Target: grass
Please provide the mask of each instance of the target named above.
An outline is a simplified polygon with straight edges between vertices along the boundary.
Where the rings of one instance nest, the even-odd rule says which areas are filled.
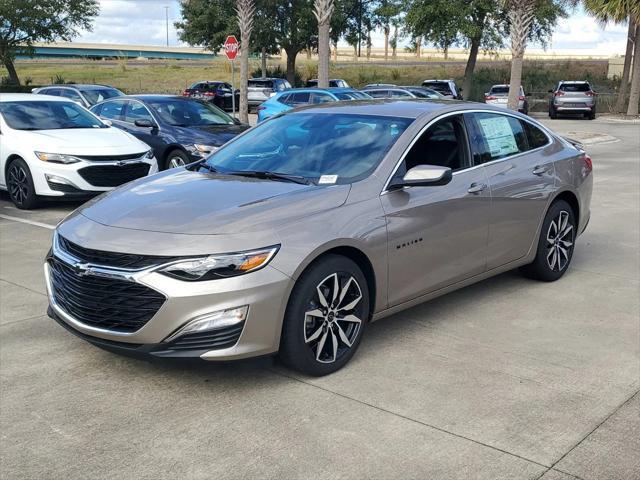
[[[54,83],[56,78],[75,83],[99,83],[112,85],[128,93],[179,93],[194,82],[205,79],[231,81],[231,63],[221,58],[209,62],[149,61],[119,59],[115,61],[62,60],[57,62],[45,61],[23,61],[16,64],[18,73],[22,79],[31,77],[33,86]],[[606,78],[607,62],[592,62],[576,60],[558,60],[554,61],[525,61],[523,76],[523,86],[531,98],[531,102],[537,109],[545,108],[547,93],[559,80],[576,79],[588,79],[600,94],[599,99],[603,108],[599,111],[607,111],[607,106],[614,103],[615,82]],[[464,70],[464,63],[449,64],[425,61],[423,65],[404,65],[400,62],[381,65],[342,63],[332,64],[331,77],[345,78],[352,86],[359,87],[369,83],[393,83],[403,85],[419,85],[425,78],[452,78],[462,85]],[[488,63],[482,62],[477,63],[471,100],[481,101],[492,84],[509,82],[509,62]],[[301,83],[317,75],[316,63],[300,58],[298,62],[297,78]],[[282,74],[285,70],[280,63],[271,61],[269,65],[270,71],[276,70]],[[251,61],[250,72],[259,72],[259,61]],[[5,70],[0,68],[0,77],[7,75]],[[236,71],[236,82],[239,78],[239,65]]]

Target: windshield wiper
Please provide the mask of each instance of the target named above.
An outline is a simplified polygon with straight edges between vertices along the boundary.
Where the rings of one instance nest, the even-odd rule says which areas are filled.
[[[204,160],[200,162],[196,162],[194,165],[194,168],[203,168],[208,171],[212,173],[219,173],[219,171],[214,167],[210,165],[205,161]]]
[[[306,185],[313,185],[313,182],[304,176],[293,175],[267,171],[232,171],[223,173],[230,175],[241,176],[272,180],[283,181]]]

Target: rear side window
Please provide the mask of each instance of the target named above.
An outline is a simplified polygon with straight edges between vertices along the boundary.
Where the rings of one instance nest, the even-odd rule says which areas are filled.
[[[310,95],[310,103],[315,104],[326,103],[335,101],[334,100],[334,98],[330,95],[326,93],[322,92],[315,92]]]
[[[40,94],[56,96],[61,96],[61,89],[57,88],[50,88],[48,89],[44,89],[38,93],[40,93]]]
[[[310,92],[297,92],[289,95],[286,102],[289,105],[295,105],[308,104],[310,100]]]
[[[76,91],[69,89],[62,89],[62,96],[66,98],[68,98],[73,101],[82,102],[82,98],[81,97]]]
[[[548,144],[549,140],[546,134],[539,128],[526,121],[521,121],[527,136],[528,141],[529,149],[536,149],[544,146]]]
[[[109,119],[115,119],[117,120],[121,118],[125,102],[123,101],[114,101],[110,102],[107,102],[96,108],[96,113],[100,115],[101,117]]]
[[[529,149],[526,134],[521,123],[517,118],[505,115],[484,112],[470,114],[473,120],[475,132],[474,133],[474,160],[475,164],[485,163],[491,161],[496,160],[527,151]]]
[[[391,93],[391,97],[394,98],[412,98],[412,94],[406,91],[398,90],[392,90]]]
[[[386,90],[369,90],[365,92],[371,96],[371,97],[376,98],[388,98],[390,93]]]
[[[425,86],[445,95],[452,95],[453,93],[448,82],[436,81],[431,82],[423,82],[423,86]]]
[[[587,83],[577,83],[575,84],[561,84],[559,88],[560,91],[569,92],[587,92],[591,90],[591,86]]]

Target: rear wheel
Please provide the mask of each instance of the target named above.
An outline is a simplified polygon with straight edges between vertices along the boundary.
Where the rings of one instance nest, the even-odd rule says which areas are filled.
[[[557,118],[557,114],[556,109],[552,106],[554,105],[550,105],[549,108],[549,116],[551,119],[555,119]]]
[[[287,308],[284,321],[279,356],[284,363],[291,368],[313,376],[320,376],[335,372],[347,363],[355,353],[362,338],[369,312],[369,293],[366,279],[357,264],[348,258],[336,255],[329,255],[315,263],[300,277],[293,290]]]
[[[587,119],[588,118],[590,120],[594,120],[596,117],[596,111],[595,106],[588,115]]]
[[[551,205],[543,223],[538,244],[536,257],[532,263],[522,268],[523,273],[528,277],[543,281],[554,281],[562,277],[569,267],[572,258],[577,230],[577,224],[573,210],[569,204],[563,200],[558,200]]]
[[[12,161],[8,168],[6,173],[7,181],[7,186],[10,197],[16,207],[20,209],[31,209],[37,206],[38,202],[38,196],[36,195],[35,188],[29,167],[23,159],[18,158]]]

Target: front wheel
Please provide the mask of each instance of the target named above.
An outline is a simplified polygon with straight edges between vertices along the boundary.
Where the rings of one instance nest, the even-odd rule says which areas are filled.
[[[562,277],[569,267],[572,258],[577,231],[577,225],[573,210],[569,204],[563,200],[558,200],[551,205],[543,223],[539,239],[536,257],[532,263],[522,268],[523,273],[531,278],[543,281],[554,281]]]
[[[366,279],[358,265],[348,258],[336,255],[330,255],[320,259],[305,271],[296,284],[292,292],[285,315],[279,354],[281,360],[289,367],[309,375],[320,376],[335,372],[347,363],[355,353],[361,340],[369,314],[369,292]]]
[[[191,162],[187,154],[181,150],[172,150],[167,156],[166,164],[165,169],[175,168],[183,166],[189,164]]]
[[[7,188],[11,199],[15,206],[20,209],[31,209],[37,206],[39,198],[36,194],[33,179],[31,175],[29,167],[23,159],[19,158],[11,162],[7,170]]]

